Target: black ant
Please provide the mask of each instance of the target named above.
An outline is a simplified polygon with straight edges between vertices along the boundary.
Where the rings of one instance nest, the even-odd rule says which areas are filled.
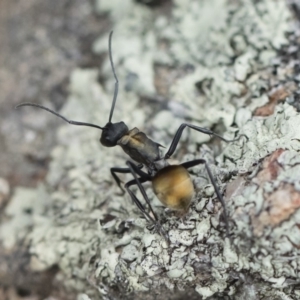
[[[159,150],[160,144],[153,141],[137,128],[129,130],[127,126],[123,121],[116,123],[111,122],[118,93],[118,86],[119,84],[112,57],[111,43],[113,31],[111,31],[109,37],[109,57],[112,70],[115,80],[115,86],[113,100],[110,112],[108,123],[103,127],[93,124],[69,120],[55,111],[40,105],[31,103],[22,103],[16,106],[16,108],[24,106],[33,106],[47,111],[61,118],[70,124],[74,125],[94,127],[103,130],[99,142],[106,147],[112,147],[119,145],[138,165],[135,164],[130,161],[126,162],[127,168],[121,168],[117,167],[111,168],[111,174],[122,191],[121,182],[116,173],[132,173],[134,179],[127,182],[124,186],[133,201],[142,213],[148,222],[166,238],[167,236],[159,222],[159,220],[151,205],[142,183],[151,181],[155,193],[159,200],[166,206],[172,209],[187,212],[194,193],[194,189],[193,184],[187,169],[200,164],[204,164],[217,196],[223,207],[225,219],[226,232],[229,237],[229,227],[225,203],[217,186],[207,162],[203,159],[198,159],[186,162],[179,165],[169,165],[167,161],[173,154],[181,137],[183,130],[187,127],[206,134],[215,136],[226,142],[233,142],[239,140],[242,135],[235,139],[228,140],[208,129],[185,123],[180,125],[166,154],[162,157]],[[131,185],[137,185],[149,207],[152,215],[143,206],[140,201],[130,189]],[[147,172],[142,171],[142,167],[146,167]]]

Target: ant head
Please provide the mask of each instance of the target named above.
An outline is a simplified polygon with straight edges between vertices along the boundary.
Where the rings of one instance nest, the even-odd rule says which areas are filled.
[[[113,32],[111,30],[109,37],[109,57],[113,73],[115,80],[115,86],[113,98],[108,122],[105,127],[101,127],[90,123],[81,122],[70,120],[66,118],[58,113],[52,110],[41,105],[36,104],[32,103],[22,103],[16,106],[16,108],[24,106],[33,106],[47,111],[53,114],[62,119],[70,124],[74,125],[87,126],[96,128],[102,130],[102,134],[100,140],[101,144],[106,147],[113,147],[117,145],[117,141],[128,132],[128,128],[124,122],[113,123],[111,122],[117,98],[118,92],[118,85],[119,87],[118,79],[116,74],[112,57],[111,41]]]
[[[105,127],[103,128],[100,140],[101,144],[106,147],[113,147],[117,145],[117,141],[128,132],[128,128],[126,124],[122,121],[121,122],[115,123],[107,123]]]

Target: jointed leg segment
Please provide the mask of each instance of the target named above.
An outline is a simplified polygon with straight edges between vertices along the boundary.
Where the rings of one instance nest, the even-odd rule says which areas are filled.
[[[156,224],[156,216],[154,213],[154,218],[146,211],[144,207],[135,195],[130,189],[129,187],[133,185],[138,184],[136,179],[133,179],[125,184],[125,188],[128,193],[133,201],[137,206],[144,216],[148,221],[154,224]],[[138,178],[138,181],[140,184],[149,180],[146,179]]]
[[[116,182],[118,186],[122,191],[124,194],[124,190],[121,185],[121,181],[119,177],[115,174],[117,173],[126,174],[131,173],[131,172],[130,168],[126,168],[114,167],[110,169],[111,174]],[[142,169],[143,167],[143,165],[142,164],[135,166],[139,169]]]
[[[181,164],[183,167],[187,169],[195,166],[200,164],[204,164],[208,174],[211,182],[217,195],[217,197],[223,207],[225,219],[226,233],[228,237],[229,235],[229,226],[227,212],[225,203],[223,198],[220,192],[214,179],[211,171],[207,163],[204,159],[198,159],[194,160]]]
[[[150,181],[151,181],[151,176],[137,168],[132,162],[128,161],[126,163],[128,166],[137,184],[140,191],[148,205],[151,211],[154,216],[155,220],[158,221],[158,218],[153,210],[149,199],[146,193],[144,188],[141,183],[140,178],[143,182]],[[139,178],[137,177],[137,174],[142,177]],[[126,188],[126,185],[125,186]]]
[[[190,124],[184,123],[182,124],[181,124],[176,133],[168,150],[164,157],[166,159],[170,158],[173,154],[176,149],[177,146],[181,137],[183,130],[187,127],[188,127],[202,133],[215,136],[226,142],[233,142],[239,140],[242,136],[246,136],[245,135],[241,135],[235,139],[229,140],[226,139],[210,130],[206,128],[204,128]]]
[[[157,216],[152,207],[149,199],[142,184],[143,183],[149,181],[151,181],[151,176],[141,170],[140,170],[139,166],[137,166],[131,162],[127,161],[128,168],[134,177],[134,179],[130,181],[125,184],[125,188],[133,201],[137,206],[144,216],[148,222],[152,223],[152,224],[157,231],[167,240],[168,240],[168,236],[160,224]],[[137,185],[140,191],[148,205],[153,217],[150,215],[135,195],[130,189],[130,185],[131,186],[136,184]],[[137,177],[138,174],[141,177]]]

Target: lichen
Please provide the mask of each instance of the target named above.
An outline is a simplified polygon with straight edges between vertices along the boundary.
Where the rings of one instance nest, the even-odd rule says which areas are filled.
[[[285,34],[291,16],[284,1],[216,1],[174,0],[168,16],[156,12],[134,1],[100,1],[96,2],[98,12],[109,12],[114,23],[113,56],[121,87],[112,120],[122,120],[131,127],[138,127],[156,141],[167,147],[180,123],[189,122],[199,126],[214,127],[228,139],[242,133],[248,137],[233,143],[201,145],[210,138],[191,130],[183,136],[176,159],[183,161],[199,158],[205,158],[222,192],[226,189],[225,198],[230,225],[230,240],[226,235],[222,206],[215,197],[204,166],[196,166],[192,171],[196,193],[188,213],[182,219],[174,213],[162,208],[149,185],[144,186],[169,238],[168,242],[159,234],[151,232],[127,194],[123,195],[111,177],[110,168],[116,166],[124,167],[127,156],[118,148],[104,148],[98,143],[100,132],[95,129],[62,126],[58,133],[58,144],[52,154],[52,160],[44,188],[17,192],[5,213],[11,219],[2,225],[0,239],[6,247],[14,247],[18,239],[26,239],[30,249],[32,270],[42,271],[56,264],[60,270],[57,279],[70,289],[79,293],[78,299],[88,299],[94,297],[124,299],[130,292],[145,299],[145,291],[150,300],[152,291],[195,291],[204,298],[228,295],[250,299],[264,298],[279,299],[296,299],[300,294],[293,286],[298,283],[299,262],[299,226],[300,222],[298,153],[300,146],[298,129],[300,124],[300,115],[287,103],[277,105],[273,114],[267,117],[253,117],[255,109],[267,103],[269,80],[277,81],[270,69],[270,59],[276,56],[275,50],[288,42]],[[102,70],[107,79],[103,88],[97,81],[97,69],[75,70],[71,76],[69,100],[61,113],[75,120],[90,122],[103,126],[107,123],[113,94],[114,80],[107,58]],[[167,109],[154,114],[150,107],[143,104],[142,97],[155,98],[156,89],[154,77],[157,65],[178,73],[168,84],[168,102],[159,104]],[[97,53],[107,51],[108,33],[93,44]],[[33,210],[30,216],[26,215],[26,204]],[[133,178],[129,175],[123,175],[124,182]],[[184,113],[178,113],[179,108],[184,106]]]

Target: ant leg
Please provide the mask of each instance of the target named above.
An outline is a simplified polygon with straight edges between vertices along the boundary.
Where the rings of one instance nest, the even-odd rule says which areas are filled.
[[[110,169],[111,174],[118,186],[121,189],[122,193],[123,194],[124,194],[124,190],[121,185],[121,181],[119,177],[119,176],[116,175],[116,173],[130,173],[130,170],[127,168],[122,168],[114,167]]]
[[[168,242],[169,238],[167,234],[161,225],[159,221],[157,216],[153,210],[148,197],[143,186],[142,187],[142,183],[149,181],[152,179],[150,175],[146,174],[146,176],[137,177],[135,171],[140,171],[139,169],[135,170],[136,166],[130,162],[128,160],[127,164],[130,169],[133,165],[134,166],[131,170],[133,175],[135,179],[131,180],[125,184],[125,187],[130,196],[133,201],[137,206],[144,216],[148,222],[150,221],[153,225],[155,231],[160,233],[164,238]],[[134,194],[129,188],[129,187],[133,185],[136,184],[139,188],[152,213],[154,217],[154,218],[147,212],[142,204]]]
[[[150,210],[154,216],[154,217],[158,222],[158,218],[153,209],[150,203],[150,201],[146,193],[144,188],[138,178],[137,177],[136,173],[137,174],[143,178],[147,178],[148,181],[151,181],[151,176],[137,168],[132,162],[128,161],[126,163],[128,166],[137,184],[140,191],[148,205],[150,209]]]
[[[141,183],[140,184],[145,182],[149,180],[148,178],[140,178],[142,177],[135,179],[131,180],[125,184],[125,188],[129,194],[131,198],[136,205],[148,221],[152,222],[154,225],[156,222],[156,220],[146,211],[144,207],[138,199],[134,194],[129,188],[131,186],[135,184],[139,184],[137,182]]]
[[[204,134],[213,135],[217,137],[226,142],[233,142],[238,140],[243,136],[247,138],[246,135],[242,134],[236,138],[231,140],[228,140],[210,130],[206,128],[204,128],[190,124],[184,123],[182,124],[181,124],[176,133],[170,146],[168,151],[167,152],[164,157],[166,159],[170,158],[170,157],[174,152],[175,151],[182,134],[183,130],[187,127],[191,128],[197,131],[204,133]]]
[[[159,221],[157,216],[153,210],[149,200],[142,185],[142,183],[146,182],[151,180],[152,179],[147,173],[147,177],[136,177],[136,175],[134,171],[134,169],[132,169],[132,173],[135,178],[125,184],[125,187],[131,198],[140,210],[146,219],[146,220],[151,222],[153,224],[155,231],[157,231],[164,237],[167,242],[169,241],[167,233],[165,231],[161,225]],[[134,194],[129,188],[131,186],[135,184],[137,184],[146,201],[149,206],[154,218],[146,211],[144,207],[138,199]]]
[[[229,238],[229,226],[227,212],[226,206],[223,198],[220,192],[214,179],[210,169],[207,163],[204,159],[197,159],[195,160],[194,160],[181,164],[183,167],[187,169],[195,166],[199,164],[204,164],[208,174],[211,182],[217,195],[217,197],[223,207],[224,212],[223,213],[225,218],[226,234]]]
[[[121,189],[122,193],[124,193],[124,190],[122,186],[121,185],[121,181],[119,177],[119,176],[116,175],[116,173],[126,174],[127,173],[131,173],[131,170],[128,168],[124,168],[114,167],[110,169],[111,174],[116,182],[119,188]],[[144,165],[140,164],[136,166],[138,167],[136,168],[142,169]]]

